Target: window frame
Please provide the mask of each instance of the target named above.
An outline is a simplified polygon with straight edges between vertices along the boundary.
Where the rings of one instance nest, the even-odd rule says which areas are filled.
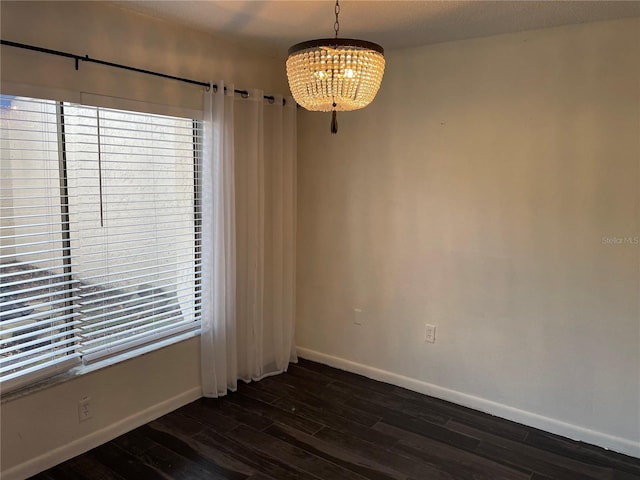
[[[74,376],[141,355],[200,334],[202,308],[201,267],[202,245],[201,241],[202,205],[201,188],[202,150],[202,112],[186,109],[93,94],[68,92],[24,85],[3,85],[1,94],[32,98],[39,100],[53,100],[56,105],[56,112],[59,179],[60,223],[61,231],[59,240],[63,253],[63,264],[64,280],[74,283],[72,262],[74,249],[69,231],[70,225],[70,215],[66,133],[65,128],[65,103],[108,108],[135,113],[147,113],[172,117],[178,117],[191,121],[192,131],[193,187],[193,198],[194,286],[193,317],[194,325],[177,333],[160,335],[157,339],[153,330],[149,331],[149,338],[119,352],[99,358],[94,363],[87,361],[77,353],[81,347],[78,341],[69,361],[63,361],[51,368],[43,368],[1,383],[1,395],[23,389],[44,381],[48,384],[54,376],[64,377]],[[74,314],[78,307],[70,286],[66,286],[64,307]]]

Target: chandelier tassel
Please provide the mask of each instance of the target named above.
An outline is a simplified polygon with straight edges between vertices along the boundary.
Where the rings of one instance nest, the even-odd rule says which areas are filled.
[[[333,104],[334,108],[332,112],[331,131],[332,134],[337,134],[338,130],[337,113],[335,109],[336,104],[335,103]]]

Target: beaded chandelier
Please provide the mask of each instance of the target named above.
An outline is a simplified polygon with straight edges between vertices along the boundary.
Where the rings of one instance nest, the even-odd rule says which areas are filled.
[[[311,40],[294,45],[289,50],[289,54],[286,64],[288,81],[294,99],[302,107],[311,111],[333,111],[331,133],[337,133],[337,123],[336,112],[360,109],[368,105],[375,97],[382,81],[385,66],[384,51],[382,47],[374,43],[361,40],[338,38],[339,25],[338,18],[340,10],[339,0],[337,0],[335,8],[336,20],[334,26],[335,38]]]

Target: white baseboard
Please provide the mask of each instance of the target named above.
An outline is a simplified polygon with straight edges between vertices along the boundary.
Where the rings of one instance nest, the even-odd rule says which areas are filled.
[[[123,434],[160,417],[186,404],[196,400],[202,396],[201,387],[196,387],[159,403],[119,421],[46,453],[2,472],[1,476],[3,480],[19,480],[27,478],[103,444]]]
[[[297,347],[298,355],[303,358],[358,374],[377,380],[458,404],[513,421],[572,439],[595,445],[621,453],[640,458],[640,442],[634,441],[575,425],[479,397],[446,388],[408,377],[302,347]]]

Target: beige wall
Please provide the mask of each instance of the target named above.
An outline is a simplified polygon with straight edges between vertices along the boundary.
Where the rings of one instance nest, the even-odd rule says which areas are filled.
[[[0,408],[1,428],[1,454],[2,478],[7,480],[27,477],[92,448],[200,397],[201,393],[199,366],[199,336],[76,378],[4,403]],[[78,419],[78,400],[89,395],[92,417],[81,423]]]
[[[333,138],[329,133],[329,115],[305,112],[299,114],[297,344],[306,355],[544,428],[640,456],[639,184],[640,140],[640,20],[635,19],[558,28],[395,51],[387,54],[387,70],[379,96],[368,109],[339,115],[340,132]],[[437,343],[424,343],[425,323],[437,324]],[[603,237],[633,237],[620,244],[603,244]],[[362,326],[353,325],[353,308],[362,309]]]
[[[101,2],[22,2],[2,1],[0,6],[2,38],[8,40],[67,52],[205,82],[221,79],[240,88],[260,88],[269,93],[288,93],[283,59],[274,57],[268,52],[237,44],[231,41],[150,17],[141,15]],[[75,72],[73,60],[7,47],[0,47],[2,80],[82,91],[197,109],[202,105],[201,87],[93,64],[80,62],[79,70]]]
[[[81,452],[200,396],[199,361],[199,339],[194,338],[169,347],[19,398],[11,397],[1,405],[1,466],[3,479],[25,477]],[[66,51],[203,81],[223,79],[241,88],[261,88],[270,93],[288,92],[282,59],[273,58],[269,54],[195,31],[96,2],[2,2],[0,7],[2,35],[3,39]],[[5,47],[0,50],[1,81],[87,92],[198,109],[202,101],[202,88],[176,82],[84,63],[75,71],[71,60]],[[78,422],[78,400],[87,395],[92,397],[93,418],[83,423]]]

